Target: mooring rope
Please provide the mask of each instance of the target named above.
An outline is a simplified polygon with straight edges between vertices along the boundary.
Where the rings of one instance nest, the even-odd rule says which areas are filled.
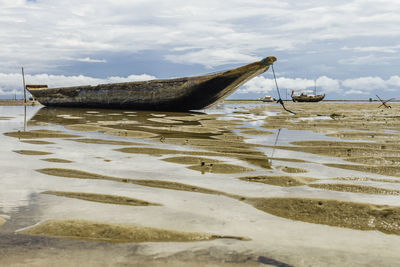
[[[271,158],[273,158],[275,150],[276,145],[281,131],[281,127],[278,131],[275,141],[271,155]]]
[[[296,115],[296,113],[287,109],[284,104],[283,100],[282,100],[278,86],[276,76],[274,70],[273,64],[271,64],[273,74],[276,86],[277,92],[278,92],[279,100],[278,98],[277,103],[281,104],[284,110],[293,114]]]

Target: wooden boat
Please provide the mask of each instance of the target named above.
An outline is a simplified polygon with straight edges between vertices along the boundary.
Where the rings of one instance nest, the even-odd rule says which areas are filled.
[[[314,90],[303,90],[299,92],[295,93],[295,92],[293,89],[291,95],[293,102],[318,102],[323,100],[325,96],[325,94],[322,94],[318,95],[317,92],[316,79],[315,81]]]
[[[303,93],[296,95],[292,92],[292,95],[291,95],[293,102],[318,102],[323,100],[325,96],[325,94],[319,95]]]
[[[83,86],[52,88],[47,88],[47,86],[27,85],[26,88],[38,102],[47,106],[82,107],[114,108],[123,109],[152,110],[177,111],[197,110],[206,108],[227,97],[247,81],[268,70],[270,66],[276,61],[276,57],[267,57],[260,61],[233,69],[205,75],[180,78],[109,84],[102,84],[95,86]]]

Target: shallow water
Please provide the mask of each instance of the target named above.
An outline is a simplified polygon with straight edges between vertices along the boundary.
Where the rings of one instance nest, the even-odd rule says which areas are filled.
[[[21,249],[9,235],[18,232],[16,239],[35,242],[29,257],[33,257],[39,248],[44,255],[36,263],[47,263],[52,261],[49,239],[57,249],[77,255],[76,247],[80,247],[91,255],[96,255],[107,246],[110,254],[118,245],[68,239],[23,234],[20,230],[55,220],[74,222],[86,221],[112,225],[118,224],[157,228],[161,231],[174,231],[225,237],[207,241],[178,243],[162,238],[162,243],[146,242],[124,244],[125,248],[135,247],[136,256],[145,262],[164,257],[171,262],[201,262],[224,266],[228,257],[232,264],[256,265],[265,262],[275,262],[296,266],[352,265],[357,266],[380,264],[391,266],[400,260],[397,252],[400,245],[399,225],[393,225],[391,234],[374,230],[362,231],[374,227],[354,227],[324,220],[300,220],[298,215],[283,215],[253,206],[254,200],[283,198],[282,202],[293,199],[326,199],[345,203],[340,207],[354,207],[353,203],[393,206],[395,212],[400,199],[399,194],[381,194],[400,189],[396,161],[390,161],[390,174],[383,169],[378,173],[372,168],[345,168],[340,166],[360,164],[364,161],[331,156],[324,153],[307,153],[307,147],[321,146],[326,143],[311,143],[318,140],[337,142],[385,142],[386,138],[346,140],[335,134],[350,130],[360,121],[364,121],[366,105],[320,103],[316,106],[291,104],[299,114],[295,116],[282,112],[279,106],[271,104],[244,103],[222,104],[201,112],[181,113],[88,109],[0,106],[0,171],[0,233],[1,247],[7,250],[8,258],[0,259],[0,263],[18,263]],[[368,114],[368,118],[375,115],[378,121],[387,119],[390,126],[386,131],[373,120],[363,126],[374,132],[394,134],[391,141],[400,139],[399,132],[391,127],[397,123],[398,106],[394,105],[392,110]],[[315,186],[308,184],[347,184],[374,187],[383,190],[356,190],[350,186]],[[121,199],[132,199],[157,205],[138,206],[118,204]],[[343,115],[341,124],[330,118],[331,112]],[[119,254],[127,263],[133,257],[128,248],[125,253]],[[268,176],[272,182],[242,178]],[[387,144],[376,151],[377,157],[386,150]],[[287,186],[287,181],[304,181],[293,186]],[[80,172],[90,173],[88,177],[76,174]],[[295,141],[311,141],[305,143],[290,144]],[[204,251],[202,257],[193,251]],[[330,151],[325,146],[317,151]],[[373,154],[367,162],[375,162]],[[236,258],[229,258],[230,253],[235,253]],[[336,211],[333,203],[329,210]],[[284,177],[281,184],[278,177]],[[48,191],[59,192],[52,195]]]

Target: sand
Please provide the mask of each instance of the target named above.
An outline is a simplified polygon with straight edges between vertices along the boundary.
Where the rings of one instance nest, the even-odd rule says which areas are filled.
[[[350,184],[336,184],[338,183],[331,184],[320,183],[316,184],[311,184],[308,186],[315,188],[345,192],[359,193],[368,194],[389,195],[400,195],[400,190],[396,190],[381,188],[371,186],[367,186]]]
[[[161,159],[164,161],[181,164],[188,165],[206,165],[218,163],[221,163],[222,161],[214,159],[201,157],[187,156],[179,156],[177,157],[172,157]]]
[[[324,165],[331,167],[357,171],[373,173],[377,174],[393,176],[398,177],[400,177],[400,166],[398,165],[383,165],[379,166],[369,165],[359,165],[341,164],[327,163]]]
[[[19,232],[20,234],[39,235],[77,239],[92,241],[97,241],[121,243],[132,242],[186,242],[210,240],[215,239],[214,235],[197,233],[187,233],[148,227],[118,224],[105,223],[80,220],[48,220],[38,225]]]
[[[256,171],[253,169],[237,165],[230,164],[216,163],[208,163],[206,164],[201,164],[189,166],[188,168],[194,170],[199,171],[203,173],[207,173],[226,174],[230,174],[247,172]]]
[[[244,181],[262,183],[273,185],[286,187],[299,186],[305,185],[317,180],[319,179],[305,177],[283,176],[250,176],[248,177],[240,177],[239,179]]]
[[[280,169],[283,171],[287,173],[304,173],[309,172],[305,169],[293,167],[284,166]],[[280,168],[280,166],[277,166],[277,168]]]
[[[400,235],[400,207],[396,207],[341,201],[337,200],[319,199],[295,198],[262,198],[258,199],[247,200],[256,208],[274,215],[290,219],[313,223],[363,230],[376,230],[384,233]]]
[[[15,150],[12,152],[15,152],[19,154],[26,155],[47,155],[52,154],[54,153],[42,151],[28,150]]]
[[[223,195],[235,198],[240,198],[240,196],[229,194],[224,192],[186,184],[174,182],[165,181],[157,180],[135,179],[114,177],[72,169],[54,168],[47,168],[43,169],[38,169],[37,171],[44,174],[55,176],[68,178],[91,179],[96,179],[107,180],[125,183],[130,183],[139,185],[144,186],[167,189],[185,191],[208,194]]]
[[[55,131],[51,130],[41,129],[41,130],[21,131],[4,133],[4,135],[21,139],[28,139],[47,138],[66,138],[81,137],[77,135],[67,134],[66,134],[60,131]]]
[[[71,163],[74,161],[64,159],[56,158],[44,158],[46,159],[41,159],[41,160],[49,162],[58,163]]]
[[[116,145],[120,146],[139,145],[143,145],[143,144],[135,142],[124,141],[116,140],[103,139],[87,138],[80,138],[78,139],[68,139],[66,140],[73,141],[83,143],[95,144],[99,144]]]
[[[140,206],[158,206],[161,204],[152,203],[145,201],[137,199],[126,197],[118,196],[103,194],[99,194],[79,192],[72,192],[52,191],[46,191],[41,194],[48,194],[58,196],[73,198],[90,201],[104,203],[121,205]]]
[[[230,112],[228,121],[218,119],[226,116],[189,113],[131,112],[100,110],[92,112],[82,109],[45,109],[28,122],[28,127],[49,128],[56,124],[55,129],[67,128],[66,132],[41,129],[17,134],[13,128],[7,136],[22,138],[17,149],[28,150],[33,146],[26,144],[49,145],[47,140],[36,140],[40,138],[54,138],[79,131],[82,136],[62,137],[67,140],[86,144],[68,142],[68,146],[88,148],[87,154],[84,148],[78,153],[89,158],[66,165],[71,169],[53,168],[69,160],[61,158],[25,157],[32,164],[37,161],[40,173],[69,179],[55,179],[33,172],[39,179],[32,179],[33,184],[37,180],[69,186],[46,192],[54,196],[40,196],[40,201],[29,204],[29,210],[42,212],[50,219],[71,213],[75,219],[83,214],[94,221],[62,221],[55,226],[61,233],[46,225],[38,236],[13,235],[23,238],[38,238],[28,244],[52,242],[56,243],[77,241],[46,237],[63,237],[88,241],[123,242],[147,242],[125,240],[133,232],[110,224],[95,216],[107,218],[105,210],[130,210],[129,216],[122,212],[120,224],[127,221],[127,217],[144,215],[156,219],[152,224],[165,231],[172,218],[182,225],[188,223],[192,231],[204,231],[206,236],[219,237],[203,229],[231,234],[226,229],[234,229],[232,238],[242,240],[247,233],[258,242],[246,248],[251,255],[257,245],[270,256],[281,261],[269,261],[268,257],[250,256],[256,260],[251,262],[233,257],[232,264],[268,264],[275,267],[286,261],[295,266],[299,262],[309,266],[317,266],[338,261],[344,267],[357,254],[368,265],[374,258],[370,251],[386,255],[376,261],[388,262],[396,253],[394,243],[399,233],[399,207],[377,205],[371,203],[383,203],[395,205],[400,191],[395,188],[399,182],[400,154],[400,105],[396,103],[391,110],[378,109],[376,103],[287,103],[288,108],[293,109],[298,115],[285,113],[279,105],[271,104],[239,107],[245,111]],[[209,258],[216,254],[215,245],[221,245],[226,255],[237,255],[234,250],[246,243],[233,240],[220,240],[211,242],[200,242],[181,249],[192,256],[187,264],[206,259],[202,265],[213,265]],[[75,202],[102,208],[84,213],[75,213],[75,207],[64,208],[55,201],[48,201],[49,209],[41,207],[46,199],[53,200],[66,197],[73,198]],[[119,189],[128,187],[132,189],[130,196],[148,199],[142,196],[155,194],[158,204],[117,194]],[[92,173],[85,170],[96,170],[98,163],[111,174],[119,172],[121,167],[131,178]],[[68,192],[80,184],[91,187],[90,194],[80,187],[79,192]],[[71,151],[70,147],[64,147],[59,151],[66,159]],[[117,244],[112,244],[115,252],[110,258],[123,254]],[[151,255],[160,259],[167,251],[161,249]],[[332,227],[341,227],[357,230],[382,231],[378,233],[354,231]],[[25,226],[33,224],[44,217],[36,217],[31,221],[27,221]],[[175,168],[174,176],[160,171]],[[272,135],[274,129],[282,129],[278,138]],[[77,250],[85,246],[93,242],[82,242],[77,245]],[[37,256],[47,260],[52,254],[50,248],[48,254]],[[2,227],[2,232],[10,230],[11,222]],[[144,173],[136,161],[146,164]],[[362,249],[363,240],[373,240]],[[272,148],[276,149],[275,157],[269,157]],[[150,168],[154,165],[160,167],[153,173]],[[44,182],[39,188],[50,190]],[[84,232],[93,228],[93,236]],[[241,174],[242,169],[255,172]],[[102,154],[92,153],[97,147]],[[200,248],[200,243],[206,243],[208,247]],[[92,190],[108,185],[98,192]],[[71,234],[65,228],[77,230]],[[170,162],[158,165],[159,160]],[[141,157],[142,153],[155,157]],[[196,171],[190,172],[182,168],[190,168]],[[100,203],[89,205],[85,201]],[[110,221],[120,221],[114,216]],[[55,149],[66,142],[59,142]],[[143,227],[150,226],[143,220]],[[113,181],[103,183],[95,180]],[[82,255],[86,255],[87,250],[82,250]],[[164,241],[175,241],[167,237]],[[166,198],[158,197],[165,193]],[[256,127],[263,123],[262,129]],[[316,257],[321,261],[313,262]],[[375,174],[393,177],[382,177]]]
[[[43,145],[56,144],[53,142],[45,141],[41,140],[21,140],[21,142],[26,143],[39,145]]]
[[[358,181],[362,182],[367,181],[386,183],[400,183],[400,180],[390,179],[378,179],[367,177],[337,177],[339,178],[335,178],[335,180],[346,181]]]
[[[269,135],[274,134],[274,132],[261,130],[254,130],[251,129],[247,130],[242,130],[241,132],[242,134],[251,135]]]

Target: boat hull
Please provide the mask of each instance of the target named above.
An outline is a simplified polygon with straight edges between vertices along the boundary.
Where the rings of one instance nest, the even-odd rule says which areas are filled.
[[[119,83],[109,84],[102,84],[95,86],[82,86],[55,88],[31,88],[27,85],[27,89],[37,101],[46,106],[83,107],[113,108],[124,109],[149,110],[182,111],[203,109],[211,106],[227,97],[247,81],[268,70],[270,65],[277,60],[275,57],[267,57],[261,61],[249,64],[238,68],[211,74],[200,76],[138,82]]]

